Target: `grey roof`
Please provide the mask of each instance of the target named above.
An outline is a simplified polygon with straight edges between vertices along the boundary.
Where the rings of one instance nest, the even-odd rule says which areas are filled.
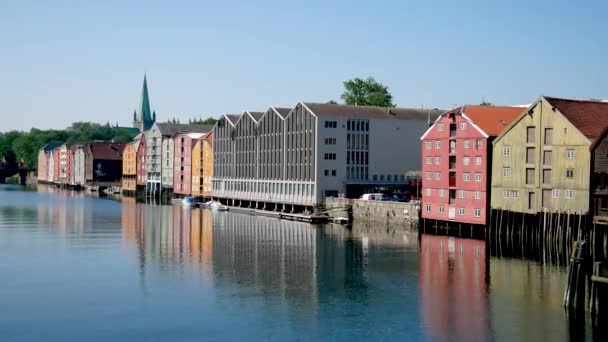
[[[42,147],[42,149],[44,152],[48,152],[51,151],[57,147],[61,145],[60,144],[54,143],[48,143]]]
[[[233,123],[231,124],[236,124],[236,122],[240,119],[241,115],[242,114],[225,114],[225,116]]]
[[[157,123],[159,129],[162,135],[166,136],[170,136],[176,133],[206,133],[212,131],[213,125],[189,124],[165,123]]]
[[[358,106],[334,104],[316,103],[309,103],[307,102],[303,104],[310,109],[316,116],[338,116],[358,118],[371,118],[388,119],[411,120],[416,120],[427,121],[430,114],[431,121],[433,121],[446,110],[432,109],[396,108],[386,107]]]
[[[262,118],[265,113],[263,112],[253,112],[249,111],[248,113],[254,118],[256,122],[260,120]]]
[[[285,117],[291,112],[292,108],[272,107],[283,117]]]

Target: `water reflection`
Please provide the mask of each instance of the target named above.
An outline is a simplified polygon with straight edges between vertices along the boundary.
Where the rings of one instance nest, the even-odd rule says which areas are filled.
[[[601,338],[597,330],[591,331],[589,320],[569,321],[561,307],[566,268],[540,264],[534,261],[492,257],[484,241],[424,235],[384,226],[357,224],[351,229],[333,225],[315,227],[307,224],[227,212],[214,213],[203,209],[141,204],[130,198],[118,202],[91,198],[82,193],[51,189],[47,192],[23,193],[8,198],[4,192],[0,197],[0,257],[16,261],[21,268],[0,264],[0,275],[4,275],[0,300],[13,310],[15,320],[5,324],[0,318],[0,330],[12,332],[14,336],[26,327],[18,322],[39,326],[42,333],[55,327],[43,326],[45,315],[31,314],[52,312],[71,324],[79,326],[97,320],[104,320],[107,330],[122,329],[149,332],[152,340],[158,336],[182,337],[203,336],[219,339],[338,340],[552,340]],[[98,306],[115,312],[115,316],[107,315],[100,308],[98,316],[91,317],[90,304],[99,297]],[[57,305],[51,308],[45,306],[45,293],[56,299]],[[37,259],[30,260],[24,251],[34,244]],[[33,293],[39,296],[24,309],[20,309]],[[18,282],[29,271],[29,283]],[[54,268],[39,265],[41,260],[51,264]],[[67,330],[57,328],[58,337]],[[68,295],[83,291],[82,297]],[[62,315],[63,311],[82,315]],[[169,317],[179,316],[179,324]]]

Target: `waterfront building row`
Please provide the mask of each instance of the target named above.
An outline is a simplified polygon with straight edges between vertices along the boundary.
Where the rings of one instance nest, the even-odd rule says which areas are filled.
[[[309,208],[322,204],[324,197],[357,197],[364,192],[374,188],[406,183],[406,172],[420,170],[420,152],[417,139],[426,129],[431,121],[438,117],[441,111],[403,108],[388,108],[300,102],[291,109],[270,107],[266,112],[246,112],[240,115],[223,114],[214,127],[213,164],[213,197],[225,201],[245,201],[256,207],[268,204],[272,206],[285,205]]]
[[[442,115],[421,138],[423,159],[423,181],[422,218],[450,222],[483,225],[489,224],[489,210],[497,210],[520,214],[565,213],[584,216],[591,215],[595,221],[607,219],[608,215],[608,145],[606,141],[608,122],[608,103],[604,102],[567,99],[542,96],[526,108],[518,108],[463,106]]]

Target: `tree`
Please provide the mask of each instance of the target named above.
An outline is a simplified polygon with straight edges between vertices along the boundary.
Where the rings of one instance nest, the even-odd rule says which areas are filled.
[[[335,100],[331,100],[327,102],[325,103],[327,104],[338,104]]]
[[[382,107],[396,107],[392,102],[392,96],[388,90],[388,87],[378,83],[374,78],[370,77],[366,79],[356,78],[344,82],[345,90],[341,97],[345,102],[346,104],[353,105],[379,106]]]
[[[198,119],[194,119],[190,122],[193,124],[199,124],[210,125],[214,125],[217,121],[217,119],[210,117],[205,119],[200,118]]]

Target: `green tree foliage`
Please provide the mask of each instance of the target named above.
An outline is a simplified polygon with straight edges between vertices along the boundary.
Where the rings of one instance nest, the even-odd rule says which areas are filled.
[[[217,119],[210,117],[209,118],[203,119],[202,118],[196,119],[192,119],[190,122],[193,124],[201,124],[214,125],[217,121]]]
[[[366,79],[356,78],[344,82],[345,91],[341,96],[345,103],[351,105],[379,106],[384,107],[396,107],[392,102],[392,96],[388,90],[388,87],[381,84],[371,77]]]
[[[338,104],[335,100],[331,99],[333,100],[329,100],[328,102],[325,103],[328,104]]]
[[[5,157],[11,153],[15,156],[17,160],[23,158],[27,167],[37,167],[37,155],[40,148],[49,143],[61,144],[69,141],[80,142],[86,142],[95,140],[125,142],[131,141],[137,133],[132,129],[87,122],[76,122],[64,130],[40,130],[33,127],[29,132],[11,131],[0,135],[0,158]]]

